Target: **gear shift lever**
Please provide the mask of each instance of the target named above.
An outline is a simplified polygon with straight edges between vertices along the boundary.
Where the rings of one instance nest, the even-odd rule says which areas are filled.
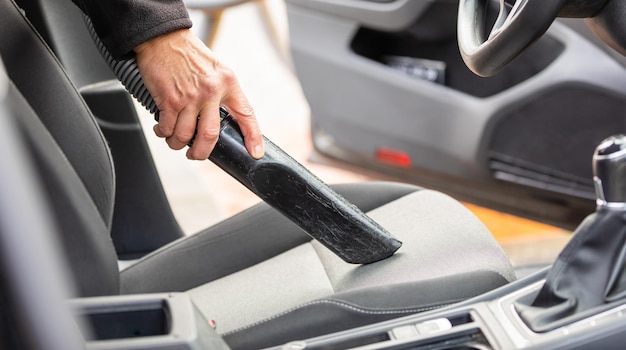
[[[597,148],[593,158],[594,180],[598,201],[598,205],[606,205],[614,207],[623,207],[626,202],[626,135],[619,135],[608,138],[601,143]]]
[[[548,274],[543,287],[530,305],[520,302],[516,303],[516,308],[520,316],[531,329],[537,332],[549,331],[568,324],[608,308],[614,303],[626,300],[626,136],[618,135],[606,139],[597,147],[593,158],[594,180],[596,188],[598,206],[596,212],[588,216],[577,229],[572,238],[557,259]]]

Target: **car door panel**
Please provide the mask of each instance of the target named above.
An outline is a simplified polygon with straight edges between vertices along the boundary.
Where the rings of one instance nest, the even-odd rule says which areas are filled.
[[[501,73],[488,79],[476,76],[463,65],[456,43],[456,1],[392,1],[381,3],[366,0],[354,1],[287,0],[291,50],[296,71],[311,108],[312,135],[316,151],[324,156],[365,167],[427,186],[445,190],[465,200],[566,227],[573,227],[594,208],[595,204],[589,157],[599,142],[610,135],[626,131],[622,112],[626,104],[626,70],[613,55],[595,45],[566,24],[556,21],[545,35]],[[419,66],[433,62],[444,68],[434,73],[445,75],[443,81],[433,81],[423,77],[430,67]],[[390,62],[394,59],[408,60],[409,64],[399,68]],[[402,12],[402,16],[394,15],[392,9]]]

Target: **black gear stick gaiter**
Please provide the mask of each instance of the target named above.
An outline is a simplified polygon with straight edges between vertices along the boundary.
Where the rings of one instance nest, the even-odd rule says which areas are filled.
[[[527,325],[536,332],[548,331],[577,320],[585,316],[588,310],[623,298],[626,294],[626,277],[624,273],[626,254],[624,247],[626,236],[626,211],[600,207],[597,212],[591,215],[580,225],[572,239],[562,252],[549,272],[545,284],[531,305],[515,304],[518,312]]]
[[[544,286],[530,305],[518,301],[516,308],[524,322],[535,332],[545,332],[573,322],[608,307],[610,303],[622,300],[626,295],[626,219],[625,187],[626,181],[626,136],[616,136],[606,140],[598,147],[594,156],[594,176],[598,197],[598,209],[581,223],[571,240],[560,254],[547,276]]]

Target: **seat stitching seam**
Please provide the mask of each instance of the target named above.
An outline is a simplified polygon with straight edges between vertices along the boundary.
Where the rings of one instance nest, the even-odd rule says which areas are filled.
[[[332,304],[355,311],[360,313],[372,315],[398,314],[422,312],[433,310],[454,304],[454,302],[432,306],[411,308],[392,310],[376,310],[359,307],[352,304],[335,300],[324,299],[310,302],[291,308],[266,319],[239,328],[228,332],[223,333],[223,335],[227,335],[242,331],[276,319],[287,314],[306,307],[319,304]]]

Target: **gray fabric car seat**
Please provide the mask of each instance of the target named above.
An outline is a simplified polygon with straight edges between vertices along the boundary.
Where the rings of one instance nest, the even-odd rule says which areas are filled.
[[[201,232],[175,241],[153,252],[123,271],[118,271],[115,251],[110,236],[111,217],[115,182],[112,162],[106,142],[86,105],[53,55],[12,0],[0,0],[0,55],[6,67],[23,112],[19,122],[52,205],[62,244],[76,282],[77,296],[113,295],[119,293],[144,293],[174,291],[187,291],[207,318],[215,320],[219,330],[232,348],[259,348],[379,321],[443,306],[477,295],[512,281],[515,277],[508,259],[484,226],[462,205],[444,194],[404,184],[372,183],[336,186],[337,190],[363,210],[368,212],[405,243],[394,257],[374,264],[357,266],[344,263],[271,208],[261,204]]]

